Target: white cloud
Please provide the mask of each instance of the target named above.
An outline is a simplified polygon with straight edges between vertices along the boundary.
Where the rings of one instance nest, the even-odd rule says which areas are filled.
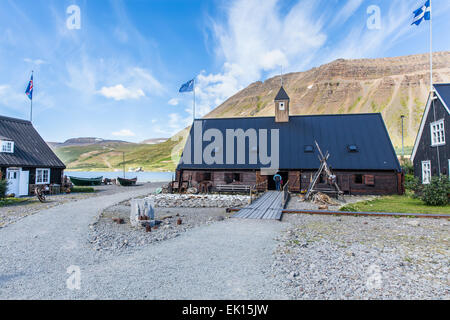
[[[361,5],[363,1],[364,0],[348,0],[341,10],[338,11],[331,23],[331,25],[339,24],[343,24],[358,10]]]
[[[99,93],[107,98],[111,98],[117,101],[123,100],[134,99],[138,99],[144,96],[145,96],[145,94],[142,89],[126,88],[121,84],[119,84],[114,86],[108,87],[102,87],[102,88],[99,92]]]
[[[221,73],[209,74],[203,71],[197,78],[196,94],[198,98],[197,116],[202,116],[221,103],[229,97],[252,82],[261,79],[264,73],[278,74],[281,66],[286,70],[298,70],[308,64],[313,58],[315,52],[326,42],[326,36],[322,31],[322,21],[314,16],[315,5],[309,1],[301,1],[296,4],[283,16],[280,12],[280,0],[236,0],[226,7],[226,17],[224,21],[212,21],[212,32],[216,42],[215,52],[219,58],[224,59]]]
[[[118,137],[134,137],[136,134],[130,130],[128,129],[123,129],[121,130],[116,132],[112,132],[112,135]]]
[[[175,98],[173,98],[169,100],[168,103],[169,105],[176,106],[179,104],[179,99]]]
[[[42,64],[46,64],[47,62],[43,60],[39,59],[34,60],[29,58],[25,58],[24,60],[25,62],[33,64],[38,66]]]

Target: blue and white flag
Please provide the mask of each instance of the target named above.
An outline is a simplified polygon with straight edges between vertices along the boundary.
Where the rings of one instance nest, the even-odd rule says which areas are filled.
[[[414,18],[412,24],[414,24],[418,26],[423,20],[430,20],[431,16],[431,9],[430,0],[427,0],[423,6],[418,9],[414,11]]]
[[[193,91],[194,87],[194,79],[191,80],[187,82],[188,83],[183,84],[179,90],[180,94],[182,92],[189,92]]]
[[[28,97],[31,101],[32,100],[33,94],[33,75],[31,75],[31,78],[28,85],[25,93]]]

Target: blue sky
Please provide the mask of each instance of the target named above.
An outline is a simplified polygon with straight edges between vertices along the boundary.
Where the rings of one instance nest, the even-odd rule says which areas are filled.
[[[139,142],[147,138],[168,137],[188,125],[192,118],[192,95],[177,93],[181,84],[197,76],[197,116],[202,116],[239,90],[254,82],[279,74],[281,64],[285,72],[303,71],[338,58],[373,58],[425,53],[429,50],[428,21],[418,27],[411,26],[412,14],[425,0],[226,0],[110,0],[0,0],[0,115],[29,119],[29,101],[24,93],[31,71],[35,70],[35,86],[33,123],[46,141],[62,141],[72,137],[91,136]],[[449,0],[433,0],[433,38],[435,51],[450,50]],[[80,7],[81,29],[67,29],[66,22],[70,15],[65,12],[71,4]],[[380,7],[381,29],[368,29],[366,22],[369,17],[367,10],[372,4]]]

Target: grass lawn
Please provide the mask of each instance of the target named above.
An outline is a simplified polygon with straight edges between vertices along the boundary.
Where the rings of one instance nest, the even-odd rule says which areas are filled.
[[[78,187],[80,186],[75,186],[71,189],[71,193],[94,193],[95,191],[96,190],[92,187],[87,187],[89,186],[83,187],[84,186]]]
[[[374,200],[357,202],[357,203],[347,205],[341,208],[340,211],[355,212],[380,212],[403,213],[441,213],[450,214],[450,205],[444,206],[427,206],[419,199],[415,199],[407,195],[401,196],[396,195],[392,196],[385,196]]]
[[[1,207],[18,204],[23,203],[28,201],[30,199],[22,198],[5,198],[0,200],[0,207]]]

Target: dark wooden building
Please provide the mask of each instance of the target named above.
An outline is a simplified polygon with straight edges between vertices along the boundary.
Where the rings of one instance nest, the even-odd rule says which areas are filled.
[[[331,156],[328,161],[340,187],[344,192],[352,194],[400,194],[404,192],[402,171],[384,123],[381,114],[351,114],[296,116],[289,115],[289,97],[282,86],[275,98],[275,117],[230,118],[222,119],[197,119],[192,127],[181,159],[176,171],[175,188],[193,186],[203,190],[205,185],[212,189],[229,185],[256,185],[260,188],[275,189],[273,177],[278,172],[283,178],[283,182],[289,184],[290,191],[297,192],[307,189],[313,176],[320,164],[315,140],[323,151],[329,151]],[[326,181],[322,176],[319,183],[325,187]]]
[[[429,183],[432,176],[449,175],[450,161],[450,145],[446,143],[450,138],[450,84],[435,84],[433,92],[429,95],[424,113],[411,157],[413,163],[415,176],[420,178],[423,184]]]
[[[63,162],[57,157],[35,129],[30,121],[0,116],[0,162],[1,178],[9,180],[8,189],[8,193],[12,193],[18,196],[22,196],[29,195],[36,185],[46,185],[57,184],[61,185],[65,166]]]

